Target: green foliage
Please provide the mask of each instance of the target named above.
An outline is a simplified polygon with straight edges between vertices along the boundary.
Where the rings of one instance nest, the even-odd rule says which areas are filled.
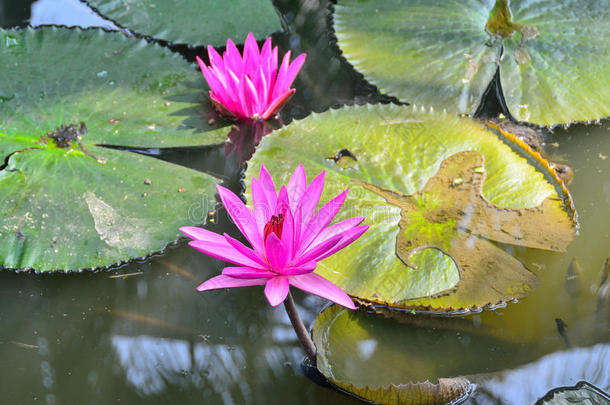
[[[334,15],[334,26],[339,45],[346,59],[369,80],[385,92],[407,102],[428,105],[454,113],[473,114],[498,65],[505,97],[510,112],[519,120],[550,126],[578,121],[589,121],[610,116],[610,103],[607,96],[610,91],[610,75],[606,74],[610,61],[610,10],[610,4],[607,0],[567,1],[538,0],[534,1],[515,0],[511,1],[471,0],[457,2],[426,0],[390,0],[382,2],[371,0],[339,0]]]
[[[157,46],[116,33],[93,30],[45,28],[0,31],[0,57],[6,67],[0,80],[0,162],[7,164],[0,172],[0,267],[15,269],[31,268],[39,271],[84,269],[102,267],[159,251],[179,237],[178,226],[203,222],[202,203],[213,196],[215,180],[208,175],[128,151],[103,148],[98,145],[110,145],[128,148],[153,148],[215,144],[225,139],[228,127],[210,127],[208,117],[212,110],[200,74],[180,57]],[[197,214],[188,214],[198,207]]]

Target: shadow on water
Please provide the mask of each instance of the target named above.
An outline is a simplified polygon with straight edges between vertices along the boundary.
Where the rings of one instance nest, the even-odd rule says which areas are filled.
[[[0,391],[0,403],[15,404],[45,403],[50,404],[95,403],[163,404],[168,403],[201,404],[359,404],[358,400],[312,383],[299,369],[303,354],[283,311],[269,308],[259,288],[196,293],[196,285],[221,271],[224,263],[205,257],[182,243],[162,255],[112,272],[67,275],[0,274],[0,375],[4,389]],[[556,385],[574,385],[583,374],[567,373],[589,355],[607,356],[610,339],[607,311],[600,320],[596,314],[596,296],[604,259],[610,255],[610,215],[610,152],[607,148],[608,121],[596,126],[573,126],[566,130],[557,129],[546,144],[552,159],[569,163],[574,171],[573,196],[580,215],[581,233],[565,255],[516,248],[514,254],[542,280],[536,292],[521,302],[490,312],[468,315],[468,323],[484,324],[522,346],[534,342],[539,349],[516,368],[477,379],[481,390],[470,402],[484,404],[502,401],[532,402]],[[274,0],[289,30],[272,37],[281,51],[306,52],[309,58],[294,86],[299,90],[280,115],[284,123],[343,104],[393,101],[373,87],[342,58],[329,30],[328,4],[321,0]],[[234,192],[242,191],[241,173],[262,131],[253,138],[244,135],[244,128],[235,128],[224,145],[200,148],[136,151],[213,174]],[[0,27],[23,26],[30,17],[31,1],[0,0]],[[296,298],[305,322],[310,324],[323,304],[322,300],[296,292]],[[84,17],[66,0],[61,0],[65,8],[53,14],[65,24],[82,22]],[[579,287],[566,289],[566,277],[572,258],[578,257],[582,270]],[[239,233],[221,210],[207,225],[217,232]],[[595,381],[601,389],[610,389],[610,371],[605,366]],[[192,61],[195,55],[204,56],[202,48],[172,47]],[[566,350],[564,338],[558,333],[555,319],[561,319],[573,348]],[[555,367],[559,370],[555,379],[539,380],[542,371]],[[524,393],[524,382],[539,381],[537,388]],[[486,107],[490,114],[505,113],[499,104]],[[453,354],[457,360],[461,353],[457,348]]]

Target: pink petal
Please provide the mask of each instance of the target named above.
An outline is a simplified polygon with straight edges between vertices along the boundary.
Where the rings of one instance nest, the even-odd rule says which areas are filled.
[[[211,101],[220,113],[226,117],[236,117],[236,116],[233,112],[232,103],[227,103],[227,107],[225,107],[224,103],[216,99],[215,95],[210,91],[210,92],[209,96]]]
[[[225,241],[221,244],[214,243],[197,240],[198,241],[192,241],[188,243],[190,246],[207,255],[221,260],[227,262],[240,265],[257,268],[264,268],[267,266],[263,266],[243,255],[238,251],[236,250]]]
[[[284,82],[287,76],[290,61],[291,51],[289,50],[284,56],[280,67],[278,72],[277,77],[272,94],[273,99],[280,95],[280,94],[285,92],[288,88],[288,86],[284,86]]]
[[[253,76],[257,68],[260,64],[260,55],[258,45],[254,36],[251,32],[247,36],[244,46],[244,54],[243,58],[244,66],[244,74]]]
[[[335,245],[325,253],[312,259],[316,261],[320,261],[328,257],[342,249],[352,243],[362,235],[370,227],[367,225],[356,227],[342,234],[342,239]]]
[[[219,275],[208,280],[203,283],[197,287],[197,291],[205,291],[209,290],[227,288],[244,287],[258,285],[263,285],[267,283],[268,278],[254,279],[239,279],[230,277],[223,275]]]
[[[263,243],[262,236],[258,229],[257,225],[252,213],[237,196],[227,189],[219,185],[217,187],[220,198],[229,215],[239,229],[249,242],[255,251],[263,251]]]
[[[366,218],[362,217],[352,217],[329,226],[320,232],[320,234],[316,237],[314,242],[318,243],[331,237],[337,234],[346,232],[351,229],[360,224]]]
[[[265,41],[261,49],[261,64],[270,59],[271,57],[272,48],[271,37],[268,37]]]
[[[262,67],[260,67],[257,74],[255,84],[256,90],[259,96],[261,105],[259,106],[260,110],[265,110],[269,101],[269,94],[268,81],[263,71]]]
[[[263,258],[264,256],[264,252],[256,252],[246,246],[236,239],[232,238],[229,234],[224,233],[223,235],[225,239],[231,246],[242,254],[258,264],[257,268],[267,268],[266,264]]]
[[[260,99],[256,89],[253,83],[248,75],[244,75],[244,80],[246,84],[246,96],[247,96],[250,113],[250,116],[260,115],[259,107],[260,103]]]
[[[296,58],[290,65],[284,79],[283,86],[289,88],[298,74],[304,63],[307,55],[303,53]]]
[[[314,271],[318,263],[314,261],[310,261],[299,266],[291,267],[284,269],[281,274],[284,275],[300,275],[310,273]]]
[[[278,48],[274,47],[272,51],[272,56],[270,61],[269,62],[269,79],[268,83],[270,91],[271,93],[273,89],[274,89],[277,78],[278,62]],[[268,96],[270,97],[273,95],[271,94]]]
[[[342,290],[337,286],[331,282],[315,273],[310,273],[302,275],[289,277],[289,283],[298,288],[307,292],[314,294],[338,304],[350,309],[357,309],[350,297]]]
[[[224,87],[222,83],[216,76],[213,72],[209,70],[203,61],[196,55],[196,59],[204,77],[209,87],[213,91],[218,92],[224,90]]]
[[[241,73],[240,76],[230,69],[226,69],[226,75],[227,88],[229,93],[225,95],[231,99],[237,104],[239,100],[238,94],[240,86],[240,77],[244,77]]]
[[[293,173],[291,177],[287,186],[288,194],[290,201],[292,211],[295,211],[297,206],[301,199],[307,187],[305,168],[300,163]]]
[[[239,250],[237,250],[229,243],[225,237],[202,228],[196,227],[183,227],[179,230],[189,237],[193,239],[189,244],[198,250],[204,253],[221,260],[252,267],[261,268],[265,269],[267,267],[261,259],[257,258],[253,258]]]
[[[265,226],[273,214],[273,211],[275,207],[275,201],[272,206],[269,202],[259,179],[253,177],[251,181],[252,205],[254,212],[254,216],[261,234],[262,234]]]
[[[271,36],[265,42],[262,48],[260,61],[261,61],[260,67],[260,71],[265,80],[266,86],[266,92],[269,93],[271,83],[271,72],[274,68],[272,65],[273,60],[272,53]],[[270,94],[268,94],[265,100],[266,104],[268,102]]]
[[[339,243],[342,238],[342,235],[336,235],[330,238],[306,251],[304,254],[297,254],[297,261],[296,266],[300,266],[304,263],[314,260],[325,253],[338,243]]]
[[[294,245],[295,253],[300,250],[301,242],[300,244],[302,233],[302,207],[298,206],[295,211],[293,216],[294,222]]]
[[[211,67],[213,67],[217,72],[222,73],[225,71],[224,62],[222,58],[219,54],[215,49],[215,48],[210,45],[208,45],[207,50],[208,48],[208,53]]]
[[[265,250],[266,254],[269,264],[273,270],[279,273],[285,268],[288,259],[286,249],[283,245],[281,241],[276,235],[275,233],[271,233],[265,240]]]
[[[224,244],[224,238],[220,235],[200,227],[186,226],[178,229],[187,236],[194,240],[198,240],[213,243]]]
[[[286,209],[284,212],[284,219],[282,233],[281,238],[282,244],[286,250],[287,263],[292,260],[295,249],[295,224],[293,216],[290,210]],[[282,188],[285,190],[285,187]],[[282,192],[279,193],[282,195]]]
[[[255,279],[275,277],[279,274],[269,271],[252,268],[246,267],[225,267],[222,272],[223,275],[234,278],[243,279]]]
[[[318,204],[324,185],[325,171],[322,171],[310,184],[307,189],[301,200],[299,205],[302,210],[302,220],[303,226],[308,223],[310,219],[313,215]]]
[[[243,75],[239,84],[238,93],[240,109],[242,114],[242,118],[250,118],[252,115],[252,106],[253,108],[252,100],[248,95],[246,79],[245,81]]]
[[[321,231],[329,224],[336,215],[342,206],[346,198],[348,190],[347,189],[325,204],[305,226],[304,230],[304,234],[301,246],[306,248]]]
[[[288,294],[290,284],[288,278],[279,276],[272,278],[268,279],[265,286],[265,294],[269,302],[272,307],[276,307],[285,300]]]
[[[275,186],[272,177],[266,168],[263,163],[260,169],[259,176],[259,180],[263,190],[266,196],[267,201],[272,208],[274,209],[276,205],[277,199],[277,194]]]
[[[283,93],[274,99],[270,105],[267,108],[261,115],[262,119],[266,120],[276,115],[279,110],[287,103],[296,91],[295,89],[291,89]]]
[[[231,39],[228,39],[226,49],[224,55],[224,61],[226,66],[238,75],[242,75],[244,72],[243,62],[242,57],[239,51]]]
[[[281,186],[276,203],[275,209],[274,211],[274,215],[283,214],[287,211],[291,210],[290,209],[290,202],[288,196],[288,192],[286,186]]]

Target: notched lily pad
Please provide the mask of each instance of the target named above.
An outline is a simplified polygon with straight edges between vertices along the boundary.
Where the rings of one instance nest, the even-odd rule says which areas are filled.
[[[267,0],[226,0],[222,1],[200,0],[89,0],[85,1],[97,10],[101,15],[114,21],[123,27],[143,35],[179,44],[224,46],[227,37],[238,41],[244,39],[249,32],[253,32],[257,39],[262,39],[281,28],[280,21],[271,1]]]
[[[374,0],[338,0],[333,18],[338,44],[347,60],[369,80],[387,93],[407,102],[428,105],[454,113],[473,114],[485,90],[499,67],[504,98],[511,114],[518,120],[549,126],[577,121],[590,121],[610,116],[610,106],[607,95],[610,91],[610,78],[606,68],[610,63],[610,27],[606,22],[610,17],[610,4],[606,1],[589,0],[581,1],[468,0],[457,2],[439,2],[432,0],[389,0],[381,3]]]
[[[312,175],[326,168],[326,199],[349,186],[350,191],[340,215],[348,216],[363,215],[371,226],[368,232],[348,248],[320,262],[316,271],[332,281],[363,303],[374,303],[399,308],[453,312],[485,307],[524,297],[536,284],[536,277],[503,248],[492,242],[562,252],[573,239],[576,227],[569,194],[545,161],[525,145],[501,132],[493,132],[476,121],[394,106],[365,106],[334,110],[295,122],[263,140],[246,173],[251,178],[262,162],[283,183],[290,167],[301,161]],[[328,157],[346,149],[358,160],[351,159],[347,168]],[[302,144],[307,144],[310,149],[303,153]]]
[[[0,103],[0,269],[73,270],[104,267],[160,251],[169,243],[180,237],[178,228],[186,223],[201,223],[207,210],[203,207],[213,197],[216,180],[206,174],[127,151],[100,147],[106,145],[137,149],[216,144],[224,140],[228,131],[225,122],[214,128],[207,123],[207,115],[212,111],[200,75],[193,66],[160,47],[105,31],[55,28],[0,30],[0,55],[4,68],[0,83],[0,91],[5,96]]]

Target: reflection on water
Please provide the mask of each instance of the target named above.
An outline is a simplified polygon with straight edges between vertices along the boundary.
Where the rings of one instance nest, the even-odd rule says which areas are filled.
[[[30,25],[35,27],[41,25],[49,24],[71,26],[78,26],[83,28],[92,27],[99,27],[111,30],[121,30],[115,24],[99,16],[83,3],[76,0],[38,0],[31,5],[31,17],[29,21]]]
[[[533,403],[553,388],[564,386],[572,386],[581,381],[586,381],[605,391],[610,390],[610,344],[599,344],[588,348],[580,348],[558,352],[545,356],[533,363],[490,376],[475,376],[471,378],[478,386],[475,395],[469,402],[479,404],[495,404],[499,402],[510,404],[524,404]]]
[[[159,395],[171,385],[175,388],[196,390],[202,392],[211,391],[221,398],[223,404],[253,403],[253,391],[257,387],[251,387],[252,382],[245,379],[240,372],[252,361],[242,348],[224,344],[211,345],[202,342],[196,343],[186,341],[145,336],[131,337],[116,335],[112,337],[112,344],[127,380],[141,396]],[[288,362],[296,364],[302,359],[302,352],[296,347],[285,350],[278,346],[267,348],[254,356],[254,363],[267,363],[258,365],[262,371],[283,372],[284,365]],[[262,374],[257,378],[265,378]]]
[[[166,339],[147,336],[131,337],[116,335],[112,337],[112,344],[128,381],[143,395],[159,394],[169,385],[174,385],[185,389],[189,384],[198,389],[211,388],[221,395],[225,394],[230,398],[223,398],[225,403],[234,403],[229,392],[230,384],[240,381],[239,366],[245,362],[244,352],[240,349],[225,345],[207,345],[203,343],[193,343],[181,340]],[[243,399],[248,399],[248,386],[243,384],[243,380],[239,383]]]
[[[356,399],[316,385],[300,373],[298,365],[303,355],[282,309],[269,309],[261,289],[256,288],[196,293],[196,284],[217,274],[223,265],[182,245],[165,253],[163,258],[130,265],[113,273],[38,276],[0,272],[0,377],[3,387],[0,394],[1,404],[96,404],[121,403],[150,405],[171,403],[190,404],[359,404]],[[470,315],[469,322],[490,326],[514,345],[536,344],[541,360],[478,381],[482,393],[472,400],[480,404],[501,399],[511,403],[530,403],[554,384],[565,385],[584,377],[603,389],[610,389],[609,359],[610,324],[608,307],[597,312],[597,296],[603,264],[610,253],[610,149],[608,121],[594,127],[574,126],[565,131],[557,130],[550,141],[558,143],[553,157],[575,169],[571,190],[580,216],[581,232],[566,254],[517,249],[514,254],[541,279],[541,285],[521,303],[511,303],[497,311]],[[310,56],[295,84],[298,91],[282,115],[285,121],[339,104],[379,100],[382,96],[348,67],[330,41],[327,29],[327,2],[315,0],[276,0],[277,5],[284,14],[292,32],[274,36],[283,53],[290,45],[295,53],[307,52]],[[237,160],[225,159],[225,146],[189,153],[166,154],[165,158],[216,174],[236,191],[240,186]],[[79,1],[37,1],[36,7],[53,4],[56,9],[35,8],[32,23],[99,24],[86,19]],[[6,27],[24,23],[28,19],[31,1],[0,0],[0,25]],[[296,295],[305,323],[311,323],[322,304],[320,300]],[[572,258],[577,257],[582,269],[578,291],[566,292],[566,276]],[[376,341],[363,339],[357,346],[360,359],[374,358],[381,348]],[[574,349],[566,351],[555,324],[557,317],[563,320]],[[459,348],[446,355],[445,362],[458,363],[464,351]],[[216,227],[237,236],[230,223],[219,221]],[[129,277],[110,278],[114,274],[129,273]],[[482,356],[493,347],[480,347]],[[476,355],[468,364],[477,364]],[[495,370],[506,368],[500,363]]]

